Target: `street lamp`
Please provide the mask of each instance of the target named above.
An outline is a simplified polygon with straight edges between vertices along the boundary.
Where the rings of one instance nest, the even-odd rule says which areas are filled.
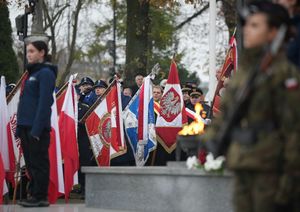
[[[28,0],[28,5],[25,5],[25,10],[24,14],[20,15],[15,18],[15,20],[17,31],[17,35],[19,36],[19,40],[24,42],[24,58],[23,56],[24,71],[26,68],[27,61],[26,56],[26,46],[25,39],[27,38],[28,34],[28,15],[33,13],[35,8],[36,2],[36,0]]]

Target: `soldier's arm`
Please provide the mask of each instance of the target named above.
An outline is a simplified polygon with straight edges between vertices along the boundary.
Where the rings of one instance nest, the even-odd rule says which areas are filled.
[[[300,112],[299,108],[300,96],[300,76],[298,71],[292,68],[289,72],[283,75],[282,76],[281,86],[278,90],[277,100],[276,111],[280,133],[282,135],[283,149],[281,157],[281,176],[277,195],[276,200],[279,204],[288,204],[290,198],[291,198],[293,187],[295,186],[295,182],[300,179]]]

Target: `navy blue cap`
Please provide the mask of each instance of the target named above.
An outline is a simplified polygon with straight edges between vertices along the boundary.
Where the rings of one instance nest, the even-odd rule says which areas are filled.
[[[203,91],[199,88],[193,88],[190,92],[190,96],[199,96],[203,95]]]
[[[88,77],[85,77],[81,79],[80,85],[88,84],[89,85],[94,86],[94,83],[92,79]]]
[[[107,88],[108,86],[106,82],[102,80],[97,80],[95,83],[94,88],[98,88],[96,87],[101,88]]]

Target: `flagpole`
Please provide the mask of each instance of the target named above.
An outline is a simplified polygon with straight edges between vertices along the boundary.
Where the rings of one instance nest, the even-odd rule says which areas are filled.
[[[28,73],[26,70],[22,75],[21,77],[16,84],[16,85],[6,98],[7,102],[7,104],[9,103],[17,91],[20,85],[21,85],[24,78]]]
[[[212,101],[213,94],[216,87],[217,81],[215,76],[216,72],[216,0],[210,0],[209,9],[210,30],[209,35],[209,89],[208,93],[206,97],[209,100],[207,101]]]
[[[56,94],[56,98],[58,98],[63,92],[67,87],[68,86],[68,82],[66,82],[59,90]]]

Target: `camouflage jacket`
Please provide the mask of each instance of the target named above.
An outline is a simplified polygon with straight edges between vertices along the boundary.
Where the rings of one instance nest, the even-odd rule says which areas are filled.
[[[232,131],[240,131],[242,136],[247,134],[248,131],[253,132],[253,140],[250,145],[245,145],[238,136],[231,136],[231,143],[227,155],[227,167],[233,170],[262,171],[278,171],[288,173],[300,172],[300,108],[298,104],[300,103],[300,90],[299,86],[300,80],[300,76],[298,71],[294,66],[289,63],[284,54],[278,54],[267,71],[270,75],[266,78],[266,73],[261,72],[257,78],[257,85],[253,94],[248,104],[247,110],[242,112],[241,120]],[[213,140],[221,125],[228,119],[227,114],[228,109],[234,104],[234,97],[238,90],[242,88],[254,66],[262,55],[262,50],[250,50],[243,52],[245,53],[241,61],[241,65],[237,73],[231,80],[221,104],[222,113],[213,120],[211,127],[207,129],[205,140]]]

